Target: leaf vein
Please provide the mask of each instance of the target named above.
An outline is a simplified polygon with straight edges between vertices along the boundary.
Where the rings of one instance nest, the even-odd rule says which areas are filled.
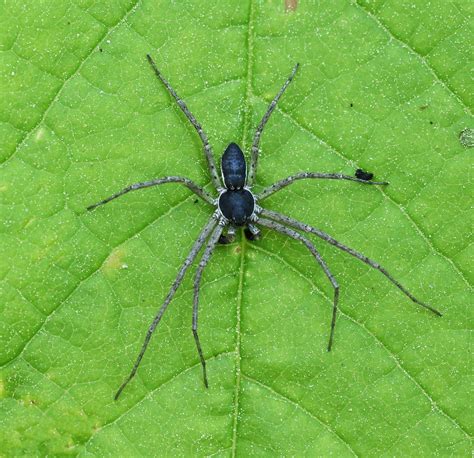
[[[278,392],[273,388],[247,375],[243,374],[242,377],[248,381],[257,385],[263,388],[273,394],[277,398],[286,402],[292,405],[303,412],[321,425],[339,439],[349,450],[354,456],[359,456],[352,448],[348,442],[329,425],[324,422],[317,416],[308,410],[303,406],[296,401]]]
[[[383,348],[396,365],[409,380],[417,386],[422,393],[429,401],[433,409],[443,415],[466,435],[466,437],[470,439],[469,433],[452,417],[440,407],[427,391],[407,370],[403,365],[399,357],[383,342],[370,330],[361,322],[358,321],[353,317],[345,312],[340,308],[338,308],[339,315],[348,319],[356,325],[360,327],[369,335],[374,339],[375,343]],[[286,260],[278,255],[263,248],[254,246],[253,248],[257,250],[265,253],[269,256],[277,259],[286,265],[294,272],[309,283],[314,289],[332,305],[332,299],[327,296],[314,282],[314,281]]]
[[[439,77],[434,68],[430,64],[427,59],[407,43],[402,40],[391,31],[386,24],[382,22],[379,18],[356,0],[351,0],[354,6],[358,7],[362,11],[368,16],[388,35],[396,42],[397,42],[420,60],[424,67],[433,75],[434,79],[454,97],[462,106],[466,113],[473,114],[469,106],[461,98],[453,88],[445,81]]]
[[[1,367],[5,367],[13,363],[17,359],[21,357],[34,337],[42,330],[57,312],[80,287],[97,273],[98,273],[108,258],[110,254],[104,258],[99,266],[76,284],[74,287],[44,320],[40,326],[35,330],[31,336],[25,343],[23,347],[11,359],[4,363]],[[130,236],[126,238],[116,246],[112,248],[115,249],[121,246],[144,231],[179,207],[184,204],[192,198],[194,198],[194,195],[190,195],[178,203],[174,206],[169,208],[166,212],[156,218],[149,223],[145,224],[142,228]]]
[[[383,188],[377,187],[378,192],[380,192],[386,200],[395,206],[409,222],[415,230],[421,237],[433,253],[441,257],[450,264],[453,270],[464,282],[470,289],[472,287],[464,273],[457,264],[432,243],[429,238],[419,226],[409,213],[404,209],[402,205],[389,195],[386,192]],[[330,151],[335,154],[340,158],[346,161],[351,167],[357,167],[353,160],[350,159],[324,139],[313,132],[300,123],[297,119],[277,106],[275,110],[291,121],[303,131],[307,133]]]
[[[14,150],[3,162],[4,165],[13,158],[28,139],[44,121],[52,106],[57,102],[68,82],[74,78],[80,71],[94,51],[106,38],[111,33],[118,27],[122,25],[129,17],[129,16],[135,12],[141,0],[137,0],[125,13],[123,17],[113,26],[105,31],[105,32],[95,45],[91,49],[87,56],[82,61],[71,74],[70,76],[66,78],[52,99],[47,104],[47,106],[43,114],[37,123],[28,131],[24,134],[22,139],[19,142]]]
[[[84,444],[84,449],[88,445],[99,432],[117,423],[124,417],[151,397],[165,387],[181,376],[196,368],[201,366],[201,362],[199,360],[197,363],[184,369],[173,375],[169,379],[165,381],[155,388],[150,391],[144,396],[127,409],[115,419],[103,425],[92,434],[89,438]],[[224,357],[233,355],[235,353],[234,352],[225,352],[219,353],[213,356],[206,359],[206,362]]]

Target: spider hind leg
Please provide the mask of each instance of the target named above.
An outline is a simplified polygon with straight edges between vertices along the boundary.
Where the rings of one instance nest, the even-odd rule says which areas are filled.
[[[203,381],[206,388],[208,388],[208,381],[206,367],[206,362],[203,353],[198,333],[198,311],[200,287],[203,272],[211,257],[217,243],[221,236],[223,230],[223,226],[217,225],[209,239],[197,269],[194,282],[193,316],[192,325],[192,330],[200,360],[203,374]]]
[[[330,244],[347,253],[378,271],[380,272],[407,297],[414,303],[430,311],[438,316],[442,316],[441,312],[427,304],[420,301],[412,294],[381,265],[359,252],[343,244],[332,237],[328,234],[307,224],[301,222],[283,214],[270,210],[262,209],[261,214],[266,217],[283,224],[304,232],[313,234]]]
[[[260,230],[256,226],[252,224],[248,224],[246,228],[244,229],[244,233],[247,240],[252,241],[260,240],[261,234]]]

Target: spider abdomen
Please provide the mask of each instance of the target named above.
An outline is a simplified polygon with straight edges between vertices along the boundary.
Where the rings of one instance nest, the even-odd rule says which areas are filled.
[[[253,194],[249,191],[245,189],[233,191],[229,190],[222,193],[219,198],[219,209],[224,217],[236,226],[240,226],[244,225],[250,221],[255,208],[255,200]]]
[[[230,143],[227,147],[221,159],[221,167],[224,184],[227,189],[234,190],[242,189],[245,185],[246,173],[246,162],[242,151],[238,145],[234,143]]]

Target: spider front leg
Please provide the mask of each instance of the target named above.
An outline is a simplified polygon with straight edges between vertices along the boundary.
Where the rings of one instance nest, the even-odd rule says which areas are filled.
[[[147,54],[147,58],[155,73],[175,100],[186,117],[196,130],[202,142],[204,151],[206,157],[211,178],[215,187],[218,192],[223,189],[221,181],[219,176],[217,170],[213,155],[212,148],[209,143],[207,136],[203,130],[202,127],[190,111],[186,104],[178,95],[169,83],[163,76],[151,56]]]
[[[247,186],[251,187],[255,179],[258,162],[259,150],[259,145],[261,136],[265,126],[267,122],[274,110],[279,100],[283,94],[286,89],[293,79],[299,67],[298,62],[294,67],[290,75],[268,107],[266,112],[263,117],[258,126],[255,133],[251,149],[251,159],[247,181]]]
[[[153,320],[146,334],[142,347],[131,371],[129,375],[119,388],[114,397],[116,401],[123,390],[135,375],[143,357],[153,333],[160,321],[175,293],[183,280],[185,273],[194,260],[207,239],[213,230],[217,223],[217,219],[213,216],[206,225],[194,243],[188,255],[180,269],[167,295],[163,304],[158,311]]]
[[[98,202],[87,207],[87,210],[92,210],[99,206],[107,203],[129,192],[141,189],[168,183],[180,183],[184,185],[206,202],[213,205],[215,200],[209,193],[189,179],[184,177],[176,176],[170,176],[143,182],[141,182],[130,185],[122,190]]]
[[[261,214],[273,220],[277,221],[305,232],[314,234],[334,246],[356,258],[380,272],[413,302],[439,316],[442,316],[441,312],[419,300],[414,296],[397,280],[383,267],[379,264],[361,253],[341,243],[326,233],[320,230],[301,222],[287,216],[271,210],[262,209]]]
[[[200,284],[203,272],[212,255],[213,252],[220,238],[224,227],[220,223],[214,230],[209,240],[197,269],[194,282],[193,318],[192,327],[193,334],[203,370],[203,379],[205,387],[208,388],[208,382],[206,368],[206,363],[203,354],[198,334],[198,312],[199,296]]]
[[[260,218],[257,223],[266,227],[277,231],[294,239],[302,242],[309,250],[313,255],[329,280],[334,290],[332,319],[331,324],[330,335],[327,349],[330,351],[333,343],[336,318],[339,294],[339,285],[330,271],[327,265],[312,242],[297,232],[275,221],[262,218]]]
[[[300,179],[321,179],[344,180],[356,182],[371,185],[388,185],[388,182],[381,182],[369,181],[342,174],[334,173],[301,172],[283,179],[265,188],[258,194],[257,199],[261,200],[265,198]]]

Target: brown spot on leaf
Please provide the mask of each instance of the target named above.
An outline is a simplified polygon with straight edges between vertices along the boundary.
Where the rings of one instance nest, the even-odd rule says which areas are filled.
[[[298,0],[285,0],[285,10],[288,11],[295,11],[298,5]]]

